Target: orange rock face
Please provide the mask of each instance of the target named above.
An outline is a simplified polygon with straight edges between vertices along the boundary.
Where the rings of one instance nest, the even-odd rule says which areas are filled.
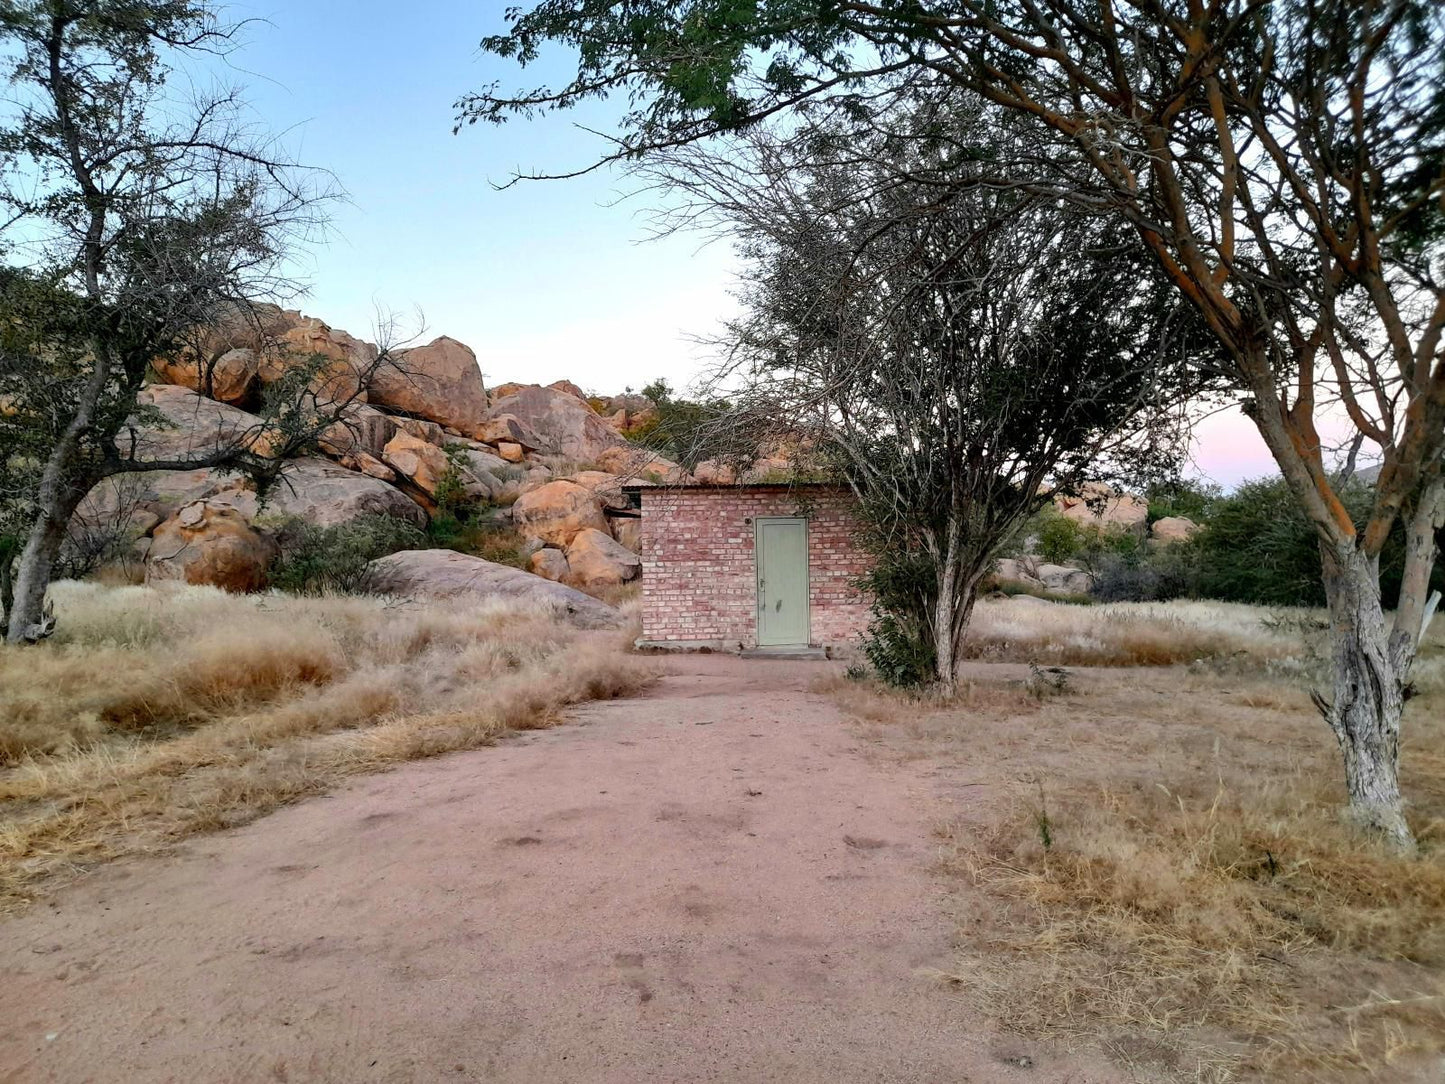
[[[441,481],[449,466],[446,454],[442,449],[405,431],[398,431],[385,446],[382,459],[388,467],[407,478],[429,496],[434,496]]]
[[[623,546],[604,531],[589,528],[579,531],[567,548],[566,560],[570,570],[569,581],[578,586],[592,588],[618,585],[632,581],[641,575],[641,560],[637,555]]]
[[[600,500],[587,488],[568,481],[553,481],[523,494],[513,505],[514,522],[523,534],[555,546],[567,546],[582,530],[591,529],[605,533],[608,525]]]
[[[570,567],[566,556],[561,550],[553,548],[545,548],[533,553],[529,560],[529,567],[532,572],[549,580],[560,582],[568,578]]]
[[[476,356],[468,346],[450,337],[442,336],[428,345],[399,352],[395,363],[382,364],[373,375],[368,388],[369,402],[452,427],[467,436],[479,439],[478,429],[488,408],[488,398]]]
[[[147,582],[180,581],[193,584],[209,584],[234,592],[254,591],[264,587],[267,570],[277,551],[276,543],[251,527],[237,508],[209,500],[190,503],[155,529],[145,560]]]

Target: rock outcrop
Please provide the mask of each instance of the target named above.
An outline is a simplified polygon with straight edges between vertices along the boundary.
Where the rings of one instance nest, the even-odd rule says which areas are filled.
[[[226,404],[243,407],[253,404],[261,387],[259,354],[252,348],[239,347],[228,350],[213,359],[199,357],[189,352],[174,360],[159,360],[152,364],[158,375],[169,384],[181,386],[205,395],[209,381],[209,397]]]
[[[188,504],[154,530],[145,558],[146,582],[179,581],[194,584],[209,584],[234,592],[250,592],[264,587],[268,567],[278,551],[275,542],[252,527],[241,512],[230,505],[204,500]]]
[[[272,384],[299,363],[316,366],[309,385],[320,399],[333,402],[363,402],[367,401],[366,376],[378,356],[376,348],[328,325],[316,318],[301,317],[277,338],[277,349],[263,351],[258,359],[262,383]]]
[[[367,583],[374,592],[420,600],[468,598],[480,603],[494,600],[519,601],[536,606],[540,611],[552,613],[583,629],[614,629],[623,626],[623,618],[616,609],[577,590],[528,572],[449,550],[403,551],[374,561],[368,566]]]
[[[1094,585],[1094,576],[1087,571],[1066,566],[1045,563],[1038,566],[1036,573],[1037,577],[1047,589],[1072,594],[1084,595],[1089,593]]]
[[[388,515],[422,527],[427,521],[426,513],[418,504],[395,487],[379,479],[316,458],[304,458],[288,463],[270,492],[262,516],[268,518],[297,518],[323,527],[343,524],[364,515]]]
[[[559,549],[547,547],[534,552],[529,559],[529,567],[532,572],[549,580],[561,582],[568,578],[570,568],[566,555]]]
[[[1103,483],[1091,482],[1083,485],[1078,496],[1056,496],[1054,503],[1060,513],[1084,525],[1127,532],[1143,538],[1147,529],[1148,517],[1148,504],[1143,499],[1116,491],[1113,487]]]
[[[157,382],[142,390],[137,415],[119,441],[141,463],[185,464],[239,448],[261,457],[289,455],[293,438],[261,415],[266,387],[304,372],[318,420],[339,409],[341,417],[321,433],[312,452],[289,459],[263,498],[249,478],[205,468],[141,471],[109,478],[84,499],[75,525],[117,552],[146,560],[148,577],[217,583],[232,590],[252,589],[264,581],[264,564],[295,520],[329,528],[366,515],[389,515],[425,527],[446,478],[459,478],[461,501],[493,522],[517,527],[538,577],[603,586],[637,577],[638,520],[607,516],[628,506],[622,485],[690,480],[678,465],[619,436],[654,415],[650,402],[634,394],[592,399],[574,382],[502,385],[489,398],[472,349],[446,335],[379,365],[379,348],[299,312],[262,304],[228,312],[177,356],[152,362]]]
[[[383,451],[383,461],[420,490],[429,498],[435,498],[438,489],[450,465],[445,451],[437,445],[418,438],[405,431],[398,431],[388,443]]]
[[[601,503],[591,491],[570,481],[557,480],[523,494],[512,507],[514,524],[524,535],[558,547],[567,547],[580,531],[591,529],[606,533],[608,524]]]
[[[610,449],[630,446],[586,402],[569,393],[533,385],[523,387],[512,394],[495,400],[487,416],[488,421],[509,414],[537,434],[543,443],[540,451],[582,464],[596,463],[600,455]]]
[[[604,450],[595,459],[595,463],[601,470],[631,482],[648,483],[672,483],[685,480],[685,473],[678,464],[645,448],[625,444]]]
[[[1160,545],[1168,545],[1188,541],[1199,529],[1199,524],[1186,517],[1163,517],[1150,525],[1150,539]]]
[[[142,461],[174,461],[198,458],[241,441],[254,442],[262,437],[264,430],[262,419],[253,414],[203,396],[187,388],[175,385],[150,385],[140,391],[138,402],[143,411],[157,413],[161,418],[154,422],[143,414],[135,431],[135,459]],[[129,435],[122,432],[121,439],[129,450]]]
[[[478,424],[476,439],[498,445],[505,443],[517,445],[525,452],[534,452],[542,450],[547,446],[547,440],[514,415],[505,412],[492,414]]]
[[[479,429],[488,408],[488,400],[481,372],[473,351],[462,343],[445,335],[424,346],[397,352],[396,361],[381,364],[372,376],[368,389],[369,401],[376,405],[452,427],[464,435],[480,439]]]
[[[566,549],[569,582],[587,589],[615,586],[630,582],[641,575],[642,567],[640,558],[604,531],[588,528],[578,532]]]

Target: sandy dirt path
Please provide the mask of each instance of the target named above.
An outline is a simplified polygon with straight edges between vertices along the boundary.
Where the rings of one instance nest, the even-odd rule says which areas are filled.
[[[942,887],[931,875],[940,793],[937,767],[870,752],[828,699],[808,691],[819,665],[699,657],[667,661],[668,675],[647,698],[583,707],[569,724],[474,752],[406,766],[227,833],[190,842],[172,856],[111,865],[0,928],[0,1081],[829,1081],[1038,1081],[1101,1084],[1119,1079],[1108,1069],[1031,1050],[1032,1068],[1014,1065],[1020,1048],[976,1030],[963,1007],[927,972],[949,965],[951,932]]]

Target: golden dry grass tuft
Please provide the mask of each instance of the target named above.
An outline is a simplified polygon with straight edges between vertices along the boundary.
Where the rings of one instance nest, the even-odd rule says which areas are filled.
[[[1097,606],[1080,606],[1015,599],[979,602],[965,644],[970,657],[990,661],[1031,661],[1052,665],[1109,666],[1160,666],[1227,658],[1282,659],[1301,651],[1297,630],[1302,621],[1314,619],[1304,610],[1264,610],[1238,604],[1209,602],[1119,603]]]
[[[1353,832],[1339,816],[1344,794],[1334,740],[1308,700],[1308,679],[1316,674],[1313,615],[1187,604],[1176,608],[1031,607],[989,627],[1003,665],[972,663],[961,700],[946,705],[843,682],[836,693],[869,734],[911,755],[950,762],[960,814],[942,829],[945,871],[955,876],[959,959],[952,982],[1006,1027],[1022,1034],[1103,1047],[1143,1080],[1218,1082],[1241,1080],[1436,1080],[1445,1054],[1445,629],[1437,624],[1417,666],[1405,728],[1402,777],[1422,851],[1416,858],[1390,854]],[[1071,662],[1083,656],[1117,668],[1143,644],[1165,644],[1172,629],[1180,632],[1179,660],[1206,643],[1223,649],[1203,657],[1229,664],[1073,670],[1064,693],[1032,695],[1023,661]]]
[[[241,823],[296,798],[326,790],[349,776],[489,742],[507,731],[550,725],[567,704],[626,695],[650,683],[652,671],[625,650],[631,633],[582,633],[546,614],[515,605],[418,605],[373,598],[236,597],[212,590],[58,584],[54,591],[62,621],[58,638],[33,649],[0,648],[0,909],[18,906],[55,877],[107,858],[166,846],[190,833]]]

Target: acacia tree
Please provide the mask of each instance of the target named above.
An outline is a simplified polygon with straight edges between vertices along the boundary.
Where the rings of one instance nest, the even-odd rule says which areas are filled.
[[[621,6],[597,0],[548,0],[527,11],[513,10],[508,32],[484,40],[484,48],[526,63],[554,39],[579,50],[577,76],[562,89],[503,94],[495,87],[459,102],[459,124],[524,115],[622,91],[633,101],[608,160],[645,155],[827,99],[874,116],[903,73],[911,95],[965,87],[1031,121],[1054,145],[1050,154],[993,163],[996,179],[1024,183],[1130,225],[1137,241],[1209,326],[1254,422],[1318,537],[1333,632],[1333,691],[1316,702],[1341,745],[1352,812],[1360,823],[1405,848],[1413,845],[1398,784],[1399,731],[1414,657],[1431,609],[1428,583],[1445,508],[1445,268],[1445,9],[1433,0],[1143,0],[1122,6],[1083,0],[826,0],[701,0],[679,5],[646,0]],[[1377,451],[1382,465],[1369,520],[1357,530],[1326,466],[1321,417],[1334,408]],[[1393,618],[1381,606],[1377,562],[1392,528],[1403,519],[1406,535],[1404,587]]]
[[[10,91],[0,113],[0,202],[8,216],[0,232],[7,267],[0,285],[0,444],[3,517],[22,540],[7,617],[9,642],[33,640],[54,626],[43,615],[46,590],[74,513],[85,494],[102,479],[129,472],[212,467],[247,471],[264,480],[342,415],[367,376],[359,372],[344,393],[318,379],[321,358],[300,365],[268,388],[267,403],[253,426],[179,456],[136,434],[166,423],[158,414],[136,405],[152,361],[181,357],[199,327],[261,319],[257,299],[295,293],[283,272],[289,248],[320,223],[319,210],[329,196],[267,139],[250,136],[236,92],[224,89],[193,101],[177,97],[166,80],[177,56],[224,52],[232,36],[205,4],[191,0],[36,0],[0,6],[0,39],[5,42]]]
[[[717,146],[679,148],[656,156],[639,170],[673,197],[672,221],[727,230],[745,259],[742,317],[731,323],[716,385],[737,387],[734,409],[702,435],[784,445],[805,433],[811,461],[847,481],[858,498],[865,539],[876,559],[870,582],[878,613],[868,647],[882,674],[904,683],[932,677],[947,696],[954,693],[977,591],[1002,547],[1055,492],[1074,490],[1111,460],[1135,470],[1159,466],[1181,448],[1178,408],[1194,389],[1199,336],[1144,256],[1121,242],[1122,227],[1021,190],[955,187],[949,178],[971,165],[954,148],[1009,137],[996,110],[956,110],[971,119],[946,131],[913,120],[919,137],[903,142],[834,114],[784,129],[757,128]]]

